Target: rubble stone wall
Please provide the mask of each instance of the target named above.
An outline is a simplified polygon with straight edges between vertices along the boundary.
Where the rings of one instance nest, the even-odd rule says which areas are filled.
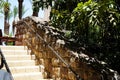
[[[92,67],[81,61],[77,56],[77,54],[66,47],[64,45],[67,43],[63,40],[59,38],[62,36],[62,32],[61,32],[58,30],[57,30],[51,26],[48,25],[49,23],[43,21],[35,17],[28,17],[20,21],[16,24],[17,32],[16,34],[18,38],[22,39],[23,43],[22,41],[23,45],[29,46],[28,47],[30,50],[31,48],[31,54],[35,54],[36,58],[36,64],[40,65],[42,73],[43,71],[44,78],[52,78],[56,80],[76,80],[76,78],[75,76],[70,69],[68,69],[66,65],[57,57],[51,49],[49,49],[48,45],[52,47],[72,68],[83,80],[101,80],[99,72],[95,71]]]

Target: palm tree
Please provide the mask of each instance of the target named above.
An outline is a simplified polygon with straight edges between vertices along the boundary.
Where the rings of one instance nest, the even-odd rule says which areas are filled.
[[[1,10],[3,6],[3,0],[0,0],[0,12],[1,14]],[[2,37],[2,30],[0,28],[0,37]],[[3,66],[3,64],[0,64],[0,70]],[[0,45],[2,45],[1,38],[0,40]],[[0,17],[1,19],[1,15]],[[1,60],[2,61],[2,57]],[[1,62],[1,63],[2,63],[3,62]]]
[[[9,25],[10,27],[8,20],[7,22],[9,15],[10,7],[10,3],[8,2],[4,2],[4,33],[7,35],[9,35]]]
[[[0,0],[0,13],[4,13],[3,12],[2,10],[4,1],[2,0]],[[1,15],[0,18],[2,17]]]
[[[19,6],[19,19],[22,19],[22,8],[23,6],[22,5],[24,0],[18,0]]]
[[[14,6],[13,11],[13,15],[14,19],[12,25],[12,29],[14,35],[15,29],[15,19],[18,13],[18,7],[16,6]]]
[[[3,2],[5,1],[1,0],[0,1],[0,13],[3,6]]]

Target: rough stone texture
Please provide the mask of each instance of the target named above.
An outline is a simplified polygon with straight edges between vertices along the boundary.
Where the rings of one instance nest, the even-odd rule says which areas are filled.
[[[64,38],[63,40],[64,34],[65,33],[61,31],[57,29],[56,29],[49,25],[49,23],[40,19],[36,17],[28,17],[20,21],[16,24],[17,31],[16,36],[22,40],[23,45],[27,45],[30,50],[31,48],[32,52],[31,54],[35,54],[36,56],[36,60],[37,64],[45,66],[44,67],[44,71],[43,73],[45,78],[52,78],[56,80],[76,80],[76,78],[72,71],[69,69],[67,67],[60,59],[58,59],[54,53],[48,47],[48,45],[52,47],[55,51],[59,53],[59,54],[72,68],[82,79],[87,80],[101,80],[101,76],[100,72],[95,69],[89,65],[88,66],[89,61],[88,63],[83,60],[82,58],[86,59],[87,60],[89,59],[88,56],[82,53],[80,54],[76,53],[65,46],[66,42]],[[112,78],[108,79],[111,80],[112,80]],[[94,59],[93,60],[94,62]]]

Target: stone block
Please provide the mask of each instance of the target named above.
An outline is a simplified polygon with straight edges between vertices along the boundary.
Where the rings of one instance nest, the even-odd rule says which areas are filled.
[[[44,65],[44,59],[40,58],[42,59],[39,59],[39,63],[42,65]]]
[[[60,71],[60,67],[53,67],[52,70],[53,71],[52,74],[56,76],[54,77],[58,77],[56,78],[60,77],[61,72]]]
[[[83,66],[83,63],[76,61],[71,61],[70,59],[70,65],[75,68],[79,68]]]
[[[43,53],[39,52],[38,55],[39,53],[39,58],[43,58]]]
[[[62,57],[70,57],[70,55],[69,51],[63,48],[61,48],[57,50],[60,54]]]
[[[47,55],[47,53],[45,52],[43,53],[42,54],[43,59],[44,58],[48,58]]]
[[[45,70],[49,72],[52,72],[52,63],[50,58],[48,58],[46,59],[45,57],[44,62]]]
[[[68,76],[69,80],[75,80],[76,79],[74,75],[70,70],[68,73]]]
[[[60,66],[60,60],[56,58],[52,58],[52,66],[56,67],[54,66]]]
[[[63,80],[65,80],[63,79],[68,80],[68,68],[65,67],[61,67],[61,77]]]
[[[77,74],[83,79],[84,77],[84,72],[85,72],[84,68],[72,68],[76,73]]]
[[[70,64],[70,58],[66,57],[64,57],[63,60],[68,64]],[[62,62],[59,64],[64,67],[66,67],[66,65]]]
[[[55,58],[56,56],[54,53],[50,52],[48,54],[47,52],[47,57],[50,58]]]

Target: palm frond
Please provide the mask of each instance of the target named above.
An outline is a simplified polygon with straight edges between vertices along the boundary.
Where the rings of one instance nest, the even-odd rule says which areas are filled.
[[[8,15],[8,23],[10,19],[11,18],[13,17],[13,12],[10,11]]]
[[[25,5],[23,5],[22,10],[22,17],[28,10],[29,9],[25,9]]]
[[[14,20],[17,15],[18,13],[18,7],[16,6],[14,6],[13,10],[13,14]]]

